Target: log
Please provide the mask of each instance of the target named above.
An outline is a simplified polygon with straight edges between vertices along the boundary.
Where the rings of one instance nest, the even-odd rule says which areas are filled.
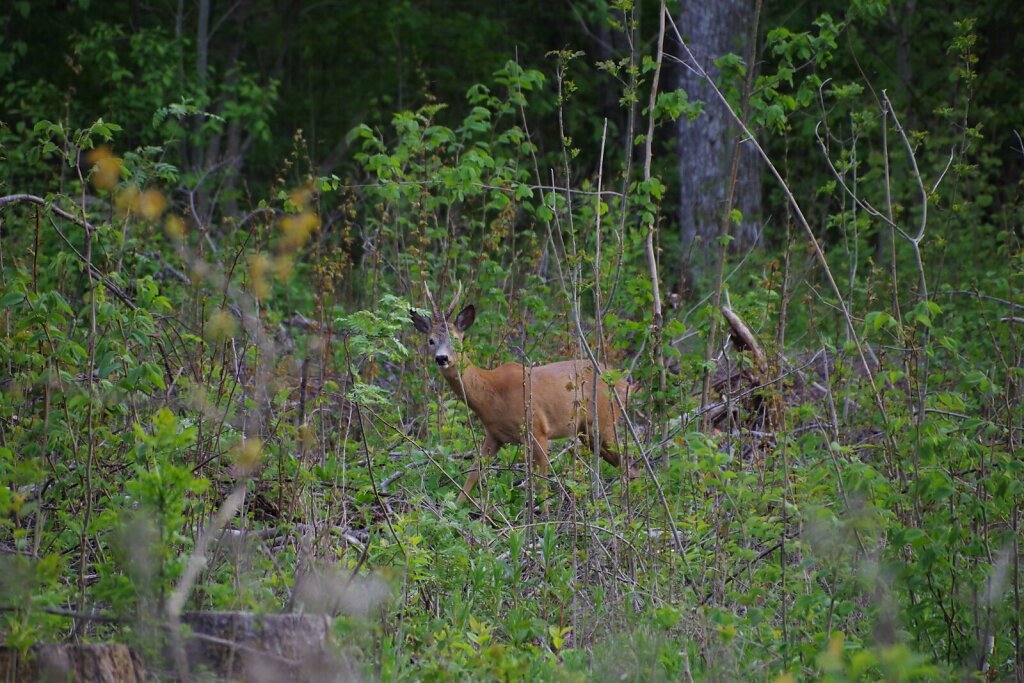
[[[146,669],[142,661],[134,651],[125,644],[100,643],[96,644],[50,644],[33,646],[25,656],[13,647],[0,647],[0,673],[4,682],[61,682],[72,681],[76,683],[144,683],[147,679]]]
[[[765,401],[763,432],[775,432],[783,423],[783,406],[779,392],[767,389],[767,385],[771,383],[768,359],[750,328],[731,308],[728,301],[720,309],[729,326],[730,336],[738,352],[749,352],[754,364],[748,378],[757,390],[754,396],[757,402],[753,409],[759,413],[762,401]]]
[[[732,341],[739,351],[749,350],[753,357],[759,369],[763,367],[766,359],[765,355],[751,330],[734,311],[724,305],[721,309],[723,316],[729,324]]]

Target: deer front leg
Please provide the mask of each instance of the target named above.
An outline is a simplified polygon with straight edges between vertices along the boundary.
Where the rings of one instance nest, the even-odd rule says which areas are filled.
[[[473,489],[477,484],[481,475],[481,460],[488,460],[494,456],[500,446],[499,442],[488,433],[481,447],[481,459],[476,461],[468,476],[457,500],[457,504],[461,504],[468,500]]]
[[[549,441],[546,435],[534,433],[531,443],[531,453],[534,471],[544,478],[547,475],[549,467],[548,452]]]

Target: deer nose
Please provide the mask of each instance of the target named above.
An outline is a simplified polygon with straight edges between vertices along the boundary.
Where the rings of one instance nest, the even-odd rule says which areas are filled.
[[[435,355],[435,360],[438,365],[443,367],[448,365],[449,359],[447,355]]]

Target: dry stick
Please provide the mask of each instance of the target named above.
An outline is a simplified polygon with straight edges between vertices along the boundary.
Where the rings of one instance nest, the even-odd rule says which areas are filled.
[[[38,263],[39,253],[41,249],[41,218],[39,208],[37,205],[34,212],[35,216],[34,228],[34,246],[32,264],[32,278],[33,292],[38,293]]]
[[[896,242],[895,215],[892,197],[891,178],[891,171],[888,144],[888,121],[889,109],[881,106],[883,115],[882,128],[882,143],[886,216],[890,224],[889,232],[890,266],[890,274],[892,290],[892,309],[900,329],[903,329],[903,319],[900,295],[896,249]],[[902,352],[901,356],[908,379],[912,376],[906,354]],[[910,385],[908,380],[908,392]],[[838,422],[836,430],[838,433]]]
[[[536,185],[533,189],[538,189],[564,190],[567,197],[573,194],[589,195],[594,193],[571,190],[568,186],[568,177],[564,188],[558,188],[552,179],[552,186],[542,186],[540,178],[540,167],[535,149],[531,149],[531,155]],[[555,262],[559,277],[559,283],[568,299],[568,292],[565,285],[565,278],[562,268],[562,259],[558,253],[558,242],[562,242],[560,231],[558,235],[559,241],[555,241],[551,220],[545,220],[544,223],[548,234],[548,238],[556,254]],[[596,193],[599,198],[604,194],[611,196],[619,197],[621,202],[620,233],[624,228],[626,216],[626,202],[627,196],[625,191],[628,186],[628,172],[623,180],[623,192],[605,191],[600,191]],[[635,107],[630,107],[627,148],[631,143],[635,117]],[[522,126],[528,139],[530,134],[524,106],[520,103],[519,110]],[[675,530],[675,527],[667,501],[662,493],[661,499],[670,523]],[[611,392],[620,408],[624,419],[628,421],[624,408],[615,391]],[[634,427],[631,432],[642,454],[644,454]],[[617,264],[616,283],[622,266],[622,258],[621,254]],[[678,532],[673,535],[682,555],[682,547],[678,540]],[[581,344],[589,351],[585,338],[580,334]],[[631,155],[627,153],[627,171],[631,163]],[[614,285],[609,298],[609,303],[614,297]],[[562,243],[562,258],[566,252]],[[553,213],[555,208],[554,203],[551,208]],[[652,471],[649,464],[648,471]],[[619,239],[621,245],[621,233]],[[542,192],[542,202],[544,196]]]
[[[568,187],[569,183],[566,177],[566,187],[562,188],[556,186],[553,177],[551,186],[542,186],[540,178],[540,167],[536,152],[536,146],[532,146],[530,152],[536,184],[531,189],[542,189],[541,198],[546,208],[543,190],[562,191],[568,196],[575,192]],[[552,247],[555,251],[555,262],[558,272],[560,285],[568,298],[562,266],[562,261],[565,254],[564,242],[561,246],[561,255],[559,255],[558,244],[554,238],[554,232],[552,228],[551,220],[545,220],[544,222]],[[524,105],[520,102],[519,110],[522,126],[528,139],[530,138],[528,122],[526,117]],[[625,193],[609,192],[605,194],[619,196],[624,204],[626,197]],[[522,96],[522,92],[517,82],[517,93]],[[554,201],[550,210],[555,213]],[[595,194],[600,198],[600,191]],[[559,231],[559,243],[561,240],[561,235]],[[521,98],[521,102],[526,100]]]
[[[882,145],[885,189],[886,218],[889,222],[890,274],[892,285],[892,309],[900,330],[904,329],[904,321],[900,299],[897,259],[896,240],[897,233],[911,242],[911,237],[896,227],[891,185],[891,170],[888,137],[889,127],[888,122],[889,114],[893,112],[887,97],[884,104],[875,97],[882,111]],[[907,379],[908,403],[912,398],[914,372],[911,367],[910,351],[899,353]],[[918,523],[922,520],[918,496],[914,495],[914,507]],[[856,200],[857,194],[848,190],[849,194]],[[915,456],[915,479],[917,476],[917,460]],[[915,422],[918,435],[920,435],[919,424]],[[902,472],[898,472],[898,474],[902,483]],[[906,343],[901,334],[901,343]],[[830,158],[827,163],[832,166]]]
[[[886,222],[890,226],[891,259],[891,276],[893,283],[893,307],[897,319],[902,325],[902,317],[899,302],[896,277],[895,234],[897,233],[910,244],[914,255],[919,287],[918,297],[919,303],[926,304],[929,300],[927,283],[920,246],[926,232],[929,196],[936,191],[950,168],[955,157],[955,148],[951,150],[949,160],[929,191],[925,186],[912,145],[885,90],[883,90],[880,104],[883,116],[883,155],[885,175],[886,210],[885,215],[858,197],[856,191],[848,186],[833,164],[820,134],[818,140],[830,169],[844,190],[852,199],[856,205],[861,207],[870,214]],[[888,127],[884,122],[891,114],[894,126],[903,143],[910,161],[914,178],[921,194],[921,218],[916,233],[911,235],[895,223],[890,184],[888,140]],[[927,378],[929,366],[929,356],[923,353],[917,366],[918,390],[915,399],[917,407],[915,418],[916,444],[914,464],[916,477],[919,461],[918,454],[921,447],[921,432],[927,394]],[[922,345],[926,347],[930,339],[930,328],[924,327]],[[915,510],[920,518],[918,502],[915,498]],[[909,361],[904,360],[909,374]]]
[[[32,203],[46,208],[56,213],[62,217],[75,223],[89,232],[95,232],[96,228],[87,221],[66,211],[38,196],[29,194],[15,194],[2,197],[0,197],[0,209],[8,204],[21,203]]]
[[[840,186],[860,208],[873,217],[879,219],[909,242],[920,241],[920,237],[907,233],[901,226],[897,224],[892,216],[891,203],[891,196],[886,198],[889,208],[889,215],[883,214],[871,204],[857,195],[847,184],[832,162],[826,143],[816,128],[816,137],[823,152],[823,156],[830,169]],[[935,182],[930,192],[935,193],[950,168],[955,157],[955,148],[951,154],[946,166]],[[887,116],[887,112],[892,112],[883,107],[883,115]],[[886,175],[886,184],[890,183]]]
[[[886,108],[892,113],[893,123],[904,144],[913,169],[913,173],[921,194],[921,221],[917,232],[911,242],[919,279],[919,304],[927,305],[929,298],[927,282],[920,245],[924,237],[927,224],[927,214],[929,193],[925,187],[910,140],[900,122],[885,89],[882,94]],[[914,451],[913,463],[915,480],[919,473],[920,454],[922,447],[922,434],[926,403],[930,354],[921,352],[917,366],[918,384],[917,409],[914,422],[916,447]],[[924,325],[922,332],[922,348],[927,348],[930,342],[931,330],[930,325]],[[915,489],[914,503],[919,525],[921,520],[920,501]],[[945,174],[945,169],[932,188],[934,193]],[[952,151],[947,169],[954,159]]]
[[[786,334],[786,326],[788,315],[789,298],[790,294],[789,285],[792,260],[792,224],[791,211],[787,210],[785,222],[785,242],[786,246],[783,260],[781,278],[781,289],[779,299],[779,309],[775,343],[777,349],[781,350],[785,348]],[[783,161],[786,176],[789,177],[789,136],[785,136],[785,143]]]
[[[580,285],[582,266],[577,264],[569,269],[571,296],[570,304],[573,321],[581,347],[587,345],[586,337],[581,325],[580,300]],[[569,153],[566,144],[568,137],[565,130],[564,117],[564,99],[562,93],[564,62],[560,62],[558,76],[559,107],[557,111],[565,180],[567,186],[570,176]],[[576,242],[572,195],[566,192],[566,213],[571,241],[573,262],[579,264]],[[599,266],[600,252],[600,193],[596,199],[597,213],[597,260],[595,264],[595,295],[599,301],[600,276]],[[594,369],[592,392],[594,399],[594,425],[596,430],[598,422],[598,412],[596,408],[597,384],[599,380],[599,361],[596,355],[590,353]],[[555,201],[551,207],[558,228],[557,233],[562,244],[563,255],[566,252]],[[599,456],[600,445],[599,432],[595,432],[592,436],[595,462]],[[600,192],[600,179],[603,168],[605,138],[603,134],[599,162],[599,180],[598,191]],[[596,473],[592,478],[595,498],[599,495],[600,480]],[[598,304],[598,327],[600,324],[600,308]],[[595,346],[600,344],[600,335],[595,340]],[[554,177],[552,172],[552,184],[554,184]],[[560,277],[562,272],[559,267]]]
[[[596,354],[593,363],[593,374],[591,404],[593,416],[591,436],[593,456],[592,488],[595,499],[600,493],[600,456],[601,446],[598,401],[598,386],[601,370],[599,363],[603,340],[601,294],[601,249],[602,221],[600,191],[602,186],[606,138],[608,121],[605,117],[602,133],[597,182],[598,194],[595,200],[595,216],[596,244],[594,266],[595,328],[595,342]],[[614,391],[613,386],[608,389]]]
[[[725,304],[720,306],[720,311],[728,323],[735,340],[743,343],[735,345],[740,353],[745,347],[750,350],[757,364],[757,369],[763,372],[767,368],[763,367],[767,358],[753,332],[740,316],[733,311],[729,294],[725,293]]]
[[[835,280],[822,249],[800,206],[791,190],[763,148],[703,68],[699,64],[670,16],[674,34],[689,60],[689,64],[680,60],[682,65],[695,71],[698,75],[706,80],[713,91],[726,108],[762,158],[785,195],[805,232],[817,259],[821,265],[827,281],[837,300],[846,323],[849,328],[859,356],[869,380],[874,398],[884,425],[886,437],[890,451],[888,455],[890,459],[897,449],[890,427],[890,421],[872,369],[867,362],[863,344],[856,330],[853,319]]]
[[[591,491],[595,510],[602,491],[600,472],[600,456],[602,445],[599,416],[599,405],[598,400],[601,369],[599,361],[603,346],[601,291],[602,204],[600,194],[603,183],[603,174],[608,120],[604,118],[599,158],[597,186],[598,194],[595,200],[595,232],[594,287],[594,309],[595,313],[594,344],[597,353],[592,361],[591,407],[592,411],[591,444],[592,454]],[[588,526],[593,543],[610,555],[608,551]],[[623,459],[620,455],[620,476],[627,468],[622,467]],[[615,391],[614,386],[608,386],[609,391]],[[574,532],[579,527],[573,526]]]
[[[0,284],[6,292],[7,286],[6,269],[4,265],[3,242],[2,236],[5,232],[4,227],[3,215],[0,215]],[[11,307],[5,307],[4,312],[4,336],[9,339],[11,335]],[[8,377],[13,376],[13,354],[6,354],[8,358]],[[48,433],[47,425],[44,417],[43,434]],[[47,389],[47,397],[46,406],[49,407],[49,393]],[[36,293],[37,289],[34,279],[33,290]],[[39,229],[37,223],[37,236]],[[38,253],[38,245],[35,252]]]
[[[655,405],[661,407],[665,406],[667,375],[662,338],[663,317],[662,302],[659,284],[658,261],[654,243],[656,221],[653,214],[648,224],[645,245],[649,276],[652,285],[653,307],[652,333],[654,350],[659,371],[659,395]],[[652,148],[655,125],[657,96],[664,53],[664,44],[667,10],[666,3],[662,0],[659,10],[659,29],[656,50],[655,65],[648,105],[648,124],[644,144],[643,180],[645,184],[650,181],[653,154]],[[667,422],[663,420],[661,427],[663,439],[667,429]],[[668,450],[664,458],[667,464]]]
[[[977,291],[959,290],[946,290],[937,293],[945,296],[960,295],[972,296],[980,300],[986,300],[995,302],[1013,309],[1024,311],[1024,305],[1000,298],[983,294]]]
[[[569,288],[565,282],[565,273],[562,268],[561,258],[556,258],[556,264],[558,271],[560,285],[563,293],[570,305],[570,315],[580,347],[586,352],[586,358],[590,359],[593,365],[599,367],[599,362],[590,345],[582,328],[578,289],[579,277],[576,273],[580,265],[569,270]],[[556,204],[553,200],[549,208],[554,216],[555,227],[553,231],[549,221],[548,225],[549,238],[557,251],[560,245],[563,257],[567,253],[564,240],[561,234],[562,229]],[[572,240],[574,261],[576,253],[575,239]],[[595,391],[598,377],[594,376]],[[572,220],[571,205],[568,211]],[[557,242],[553,239],[555,235],[559,236]],[[574,383],[578,387],[582,384],[578,381]],[[570,224],[571,235],[574,230]],[[576,395],[576,400],[582,398]],[[609,513],[612,511],[608,505]]]
[[[180,618],[185,603],[200,572],[206,564],[205,552],[210,542],[239,510],[243,502],[247,489],[247,478],[238,483],[212,518],[198,540],[182,576],[166,602],[166,611],[169,623],[172,652],[176,669],[181,680],[186,681],[191,680],[181,636]]]
[[[618,249],[615,272],[607,300],[606,306],[610,307],[615,299],[625,260],[624,237],[626,230],[626,224],[628,212],[628,192],[633,170],[637,105],[635,98],[631,98],[630,104],[627,111],[627,120],[623,149],[625,165],[621,175],[622,183],[622,193],[604,193],[619,197],[619,213],[618,230],[616,234]],[[635,63],[635,43],[632,33],[626,33],[630,48],[630,62],[629,77],[630,87],[635,88],[637,77],[634,69]],[[603,319],[604,311],[599,315]]]
[[[883,107],[882,137],[883,155],[885,200],[887,216],[886,217],[889,223],[890,276],[892,285],[892,306],[897,320],[901,326],[903,321],[899,295],[898,272],[896,254],[896,239],[895,216],[892,197],[891,176],[888,147],[888,109]]]
[[[1020,620],[1022,603],[1021,599],[1020,544],[1021,529],[1020,520],[1020,501],[1019,497],[1015,497],[1012,514],[1013,542],[1013,587],[1014,617],[1013,624],[1016,667],[1019,676],[1024,671],[1024,657],[1022,651]],[[1012,444],[1013,439],[1012,434],[1007,438],[1011,444],[1010,453],[1014,456]]]
[[[82,253],[78,251],[70,241],[57,226],[52,217],[48,217],[52,227],[60,238],[71,250],[78,259],[89,268],[89,269],[105,288],[113,294],[134,312],[138,310],[138,308],[127,294],[107,278],[90,262],[86,258]]]
[[[582,327],[579,307],[578,278],[575,273],[575,269],[569,269],[569,287],[566,286],[565,275],[562,266],[562,258],[555,258],[559,281],[563,293],[570,305],[572,322],[581,348],[594,365],[599,367],[598,360],[587,340]],[[557,206],[554,199],[549,207],[545,201],[545,206],[549,208],[554,216],[555,225],[553,230],[550,221],[547,224],[549,239],[556,251],[557,257],[559,247],[563,258],[566,254],[566,246],[561,234],[561,226]],[[595,375],[594,380],[595,387],[599,378]],[[617,396],[616,392],[611,389],[610,393]],[[570,205],[569,210],[570,220],[572,216]],[[575,257],[575,239],[573,245]],[[609,505],[609,513],[612,512]],[[559,237],[556,241],[555,236]]]

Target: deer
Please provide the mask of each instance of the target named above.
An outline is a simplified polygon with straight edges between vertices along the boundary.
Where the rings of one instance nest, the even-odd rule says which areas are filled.
[[[535,473],[545,478],[549,468],[548,452],[550,439],[579,438],[587,445],[593,445],[594,363],[583,360],[564,360],[543,365],[528,367],[516,362],[505,363],[493,369],[478,368],[461,351],[462,338],[475,321],[477,309],[469,303],[452,319],[462,293],[462,283],[443,316],[426,284],[424,286],[431,309],[431,317],[424,317],[410,307],[412,326],[427,337],[426,355],[433,360],[457,398],[467,404],[483,424],[485,436],[480,452],[483,460],[490,458],[505,444],[528,444]],[[617,448],[616,427],[629,394],[629,384],[623,377],[613,386],[619,402],[613,400],[609,385],[598,375],[596,393],[599,452],[602,458],[613,466],[620,467],[620,455]],[[458,497],[458,505],[466,502],[481,476],[480,460],[476,460]],[[631,467],[628,472],[629,478],[636,478],[637,472]]]

